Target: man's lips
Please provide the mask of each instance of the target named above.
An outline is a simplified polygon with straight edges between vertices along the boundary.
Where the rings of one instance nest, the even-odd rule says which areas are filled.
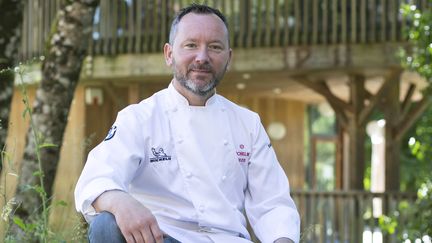
[[[193,69],[190,71],[194,72],[205,73],[211,73],[211,70],[203,69]]]

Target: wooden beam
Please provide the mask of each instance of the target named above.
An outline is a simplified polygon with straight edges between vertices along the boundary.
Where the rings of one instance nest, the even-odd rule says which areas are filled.
[[[359,123],[364,125],[368,118],[386,93],[389,87],[392,83],[392,79],[388,78],[386,78],[381,86],[379,90],[376,94],[372,96],[368,105],[360,112],[359,119]]]
[[[316,82],[305,79],[301,80],[300,83],[304,85],[318,93],[325,97],[329,102],[330,103],[334,103],[338,108],[340,110],[351,112],[352,112],[352,107],[346,102],[334,95],[329,88],[325,81],[320,81]]]
[[[107,82],[106,85],[102,85],[103,89],[107,94],[116,106],[116,110],[119,110],[127,105],[127,102],[122,99],[116,94],[114,86],[111,82]]]
[[[351,112],[352,109],[350,105],[333,94],[325,82],[326,81],[322,81],[314,82],[309,80],[305,77],[297,77],[293,79],[307,87],[311,89],[325,97],[328,102],[335,112],[338,121],[342,127],[347,128],[348,124],[347,112]]]
[[[415,84],[411,83],[407,92],[404,98],[403,102],[401,106],[401,121],[402,117],[405,117],[407,113],[408,112],[410,107],[411,107],[412,101],[411,99],[414,93],[416,86]]]
[[[400,120],[397,127],[395,137],[394,139],[399,141],[407,131],[414,123],[423,113],[428,107],[432,102],[432,98],[428,96],[424,96],[423,99]]]

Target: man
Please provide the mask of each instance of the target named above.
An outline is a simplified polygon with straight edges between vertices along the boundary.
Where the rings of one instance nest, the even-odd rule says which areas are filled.
[[[215,93],[215,88],[224,75],[231,59],[232,51],[229,45],[229,36],[225,17],[218,10],[202,5],[194,4],[180,11],[172,24],[169,43],[164,46],[165,63],[172,68],[174,76],[168,88],[137,104],[129,106],[120,112],[106,139],[89,153],[88,159],[76,187],[75,194],[77,208],[90,222],[89,238],[91,242],[210,242],[225,243],[250,242],[250,236],[246,228],[245,212],[256,235],[263,242],[299,242],[299,214],[289,194],[288,181],[278,162],[273,149],[257,115],[252,112],[234,104]]]

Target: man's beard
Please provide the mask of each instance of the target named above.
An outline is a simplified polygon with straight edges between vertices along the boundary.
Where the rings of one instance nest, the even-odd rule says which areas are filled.
[[[187,70],[185,74],[180,71],[177,67],[175,62],[173,59],[173,70],[175,79],[185,88],[193,93],[202,97],[206,97],[214,92],[214,88],[219,84],[225,73],[227,68],[228,63],[224,69],[221,73],[214,74],[212,68],[210,64],[200,64],[202,65],[193,64],[189,65]],[[209,71],[210,71],[213,77],[209,82],[202,86],[199,85],[198,82],[194,82],[190,75],[191,70],[195,69]]]

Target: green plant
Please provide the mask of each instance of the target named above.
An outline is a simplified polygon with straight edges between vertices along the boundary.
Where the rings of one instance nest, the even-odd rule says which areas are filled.
[[[32,117],[32,110],[30,106],[26,85],[23,80],[23,76],[25,71],[24,66],[22,64],[13,71],[19,76],[20,82],[20,89],[25,107],[22,115],[24,119],[29,119],[30,129],[34,138],[34,145],[38,166],[37,170],[32,173],[38,178],[39,184],[35,185],[26,185],[26,190],[34,190],[40,198],[42,203],[42,208],[39,215],[32,215],[31,220],[27,219],[23,219],[15,215],[15,211],[19,206],[15,200],[15,198],[7,198],[6,193],[6,176],[2,177],[4,178],[2,193],[4,206],[2,210],[2,218],[5,222],[5,231],[7,235],[4,240],[7,242],[15,242],[20,240],[27,239],[34,241],[36,238],[38,242],[62,242],[65,240],[53,240],[57,238],[50,230],[48,223],[48,218],[52,207],[59,206],[66,206],[66,203],[62,201],[50,204],[51,199],[47,197],[47,195],[44,189],[44,177],[40,155],[41,149],[57,146],[53,144],[44,142],[42,134],[35,127]],[[10,169],[13,164],[10,157],[3,147],[1,155],[1,164],[8,162]],[[26,235],[22,236],[13,235],[17,232],[11,232],[9,221],[11,221]],[[18,177],[18,173],[14,172],[8,172],[5,174]]]
[[[408,239],[413,240],[418,239],[422,239],[423,236],[432,236],[432,182],[430,179],[421,186],[418,192],[418,198],[415,203],[411,205],[405,202],[400,203],[398,209],[390,216],[384,216],[380,217],[379,222],[381,229],[385,232],[389,234],[397,233],[400,240],[404,241]],[[406,222],[404,225],[399,223],[402,218],[404,218]]]

